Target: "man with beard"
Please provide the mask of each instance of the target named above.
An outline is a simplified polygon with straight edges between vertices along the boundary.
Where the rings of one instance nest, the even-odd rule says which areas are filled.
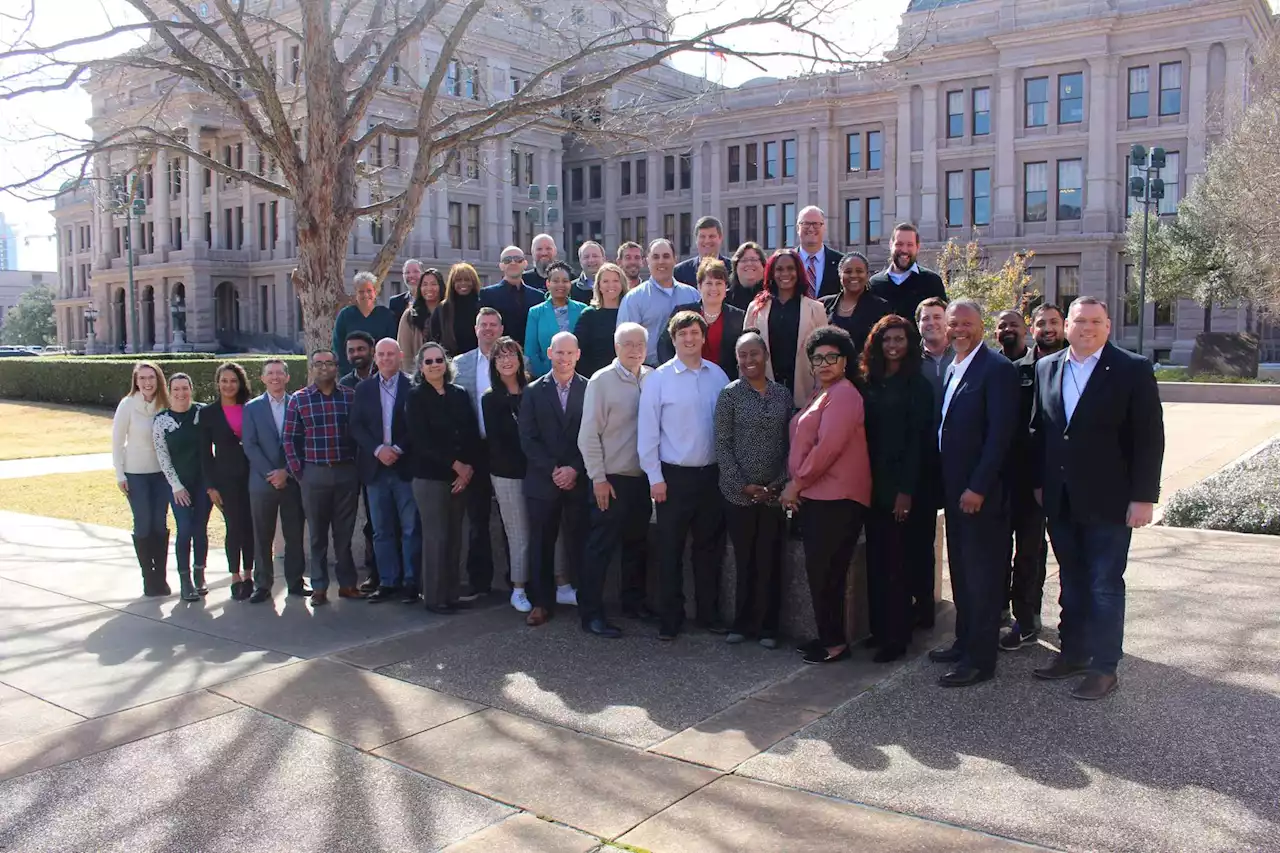
[[[1033,496],[1033,476],[1032,442],[1029,425],[1035,398],[1035,365],[1040,358],[1058,351],[1064,345],[1062,312],[1055,304],[1043,304],[1033,314],[1035,346],[1029,348],[1026,343],[1026,328],[1020,311],[1010,310],[998,314],[995,335],[1004,355],[1012,361],[1019,374],[1021,395],[1009,463],[1010,515],[1013,550],[1005,608],[1007,613],[1011,603],[1013,624],[1000,638],[1000,649],[1011,651],[1037,641],[1041,627],[1041,609],[1047,562],[1046,521],[1043,509]]]
[[[594,294],[594,285],[596,274],[605,261],[605,251],[601,244],[590,239],[582,244],[578,252],[581,274],[571,285],[570,299],[585,304],[590,304]]]
[[[376,374],[373,365],[373,356],[375,341],[371,335],[363,331],[352,331],[346,337],[346,358],[352,369],[340,378],[337,384],[354,392],[360,382]],[[365,517],[362,532],[365,542],[365,558],[366,580],[359,585],[362,592],[372,592],[378,588],[380,577],[374,543],[375,534],[369,500],[366,486],[362,484],[359,488],[364,505]]]
[[[405,281],[406,288],[404,292],[392,296],[387,305],[396,318],[397,326],[404,313],[413,303],[417,296],[422,274],[422,265],[418,259],[409,259],[403,264],[402,271]]]
[[[528,286],[545,293],[547,289],[547,270],[550,264],[558,259],[558,250],[554,239],[550,234],[543,233],[534,237],[531,244],[531,250],[534,262],[534,267],[524,272],[523,281]]]
[[[641,274],[645,267],[644,248],[637,243],[628,241],[621,244],[618,249],[616,259],[617,264],[622,268],[627,278],[626,289],[628,291],[637,287],[642,283]]]
[[[906,221],[895,226],[892,237],[891,263],[886,270],[871,277],[869,286],[872,293],[888,301],[892,313],[906,318],[914,317],[921,302],[931,297],[947,298],[943,281],[937,272],[918,266],[919,235],[915,226]]]

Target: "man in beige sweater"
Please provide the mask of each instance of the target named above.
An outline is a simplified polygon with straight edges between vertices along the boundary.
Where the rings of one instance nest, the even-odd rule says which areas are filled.
[[[652,511],[648,480],[641,468],[637,448],[637,419],[642,382],[654,370],[644,365],[648,338],[647,330],[636,322],[619,323],[614,335],[616,358],[608,367],[597,372],[588,382],[578,443],[594,491],[583,576],[579,579],[578,604],[583,630],[605,638],[618,638],[622,632],[606,620],[603,598],[605,572],[620,547],[623,614],[635,618],[652,618],[653,612],[645,605],[648,526]]]

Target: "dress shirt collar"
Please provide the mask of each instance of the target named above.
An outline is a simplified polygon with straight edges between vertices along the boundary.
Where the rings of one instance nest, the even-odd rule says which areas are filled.
[[[825,259],[825,244],[815,252],[811,253],[806,252],[803,248],[797,248],[802,260],[807,264],[810,257],[814,258],[818,266],[821,267]]]
[[[573,380],[572,375],[568,380],[563,383],[553,375],[549,374],[551,377],[558,390],[562,392],[567,392],[571,388]]]
[[[624,381],[635,383],[639,383],[640,377],[630,371],[622,365],[619,359],[615,358],[612,363],[615,370]],[[641,364],[641,375],[642,377],[645,366]]]
[[[389,378],[385,378],[379,373],[378,375],[380,384],[383,389],[387,391],[394,391],[398,389],[400,374],[398,373]]]
[[[912,266],[904,272],[898,272],[891,263],[887,270],[887,275],[895,284],[899,285],[913,274],[919,272],[918,263],[913,262]]]
[[[698,368],[691,368],[676,356],[673,369],[675,373],[679,374],[690,371],[696,372],[700,373],[708,369],[706,359],[701,359]]]
[[[1090,355],[1082,359],[1078,357],[1074,349],[1069,348],[1068,359],[1074,366],[1084,368],[1091,368],[1096,365],[1102,352],[1102,348]]]
[[[662,286],[655,278],[651,277],[644,282],[646,286],[651,285],[653,289],[658,290],[665,294],[670,294],[678,284],[673,277],[671,287]]]
[[[279,396],[278,398],[270,394],[270,392],[265,392],[265,395],[271,404],[276,406],[285,405],[287,404],[288,396],[288,392],[286,391]]]

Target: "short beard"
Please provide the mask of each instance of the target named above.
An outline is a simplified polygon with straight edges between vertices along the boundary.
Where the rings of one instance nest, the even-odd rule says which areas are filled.
[[[1060,338],[1052,342],[1047,342],[1039,338],[1034,338],[1035,346],[1039,349],[1046,352],[1055,352],[1065,346],[1066,342],[1064,339]]]
[[[535,261],[535,269],[539,275],[545,278],[547,275],[547,271],[551,263],[553,263],[555,259],[546,259]]]
[[[999,337],[999,341],[1002,347],[1007,350],[1013,350],[1019,348],[1023,342],[1023,338],[1013,334],[1007,334]]]

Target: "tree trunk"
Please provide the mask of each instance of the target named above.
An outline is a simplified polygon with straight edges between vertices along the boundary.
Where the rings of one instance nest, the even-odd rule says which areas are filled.
[[[302,337],[306,353],[332,347],[334,326],[337,313],[352,301],[344,288],[343,272],[349,234],[345,231],[337,233],[327,229],[321,233],[300,229],[298,235],[298,265],[293,275],[293,282],[300,302],[303,324]]]
[[[1212,321],[1213,303],[1213,299],[1209,299],[1204,302],[1203,328],[1203,332],[1207,333],[1211,332]]]

